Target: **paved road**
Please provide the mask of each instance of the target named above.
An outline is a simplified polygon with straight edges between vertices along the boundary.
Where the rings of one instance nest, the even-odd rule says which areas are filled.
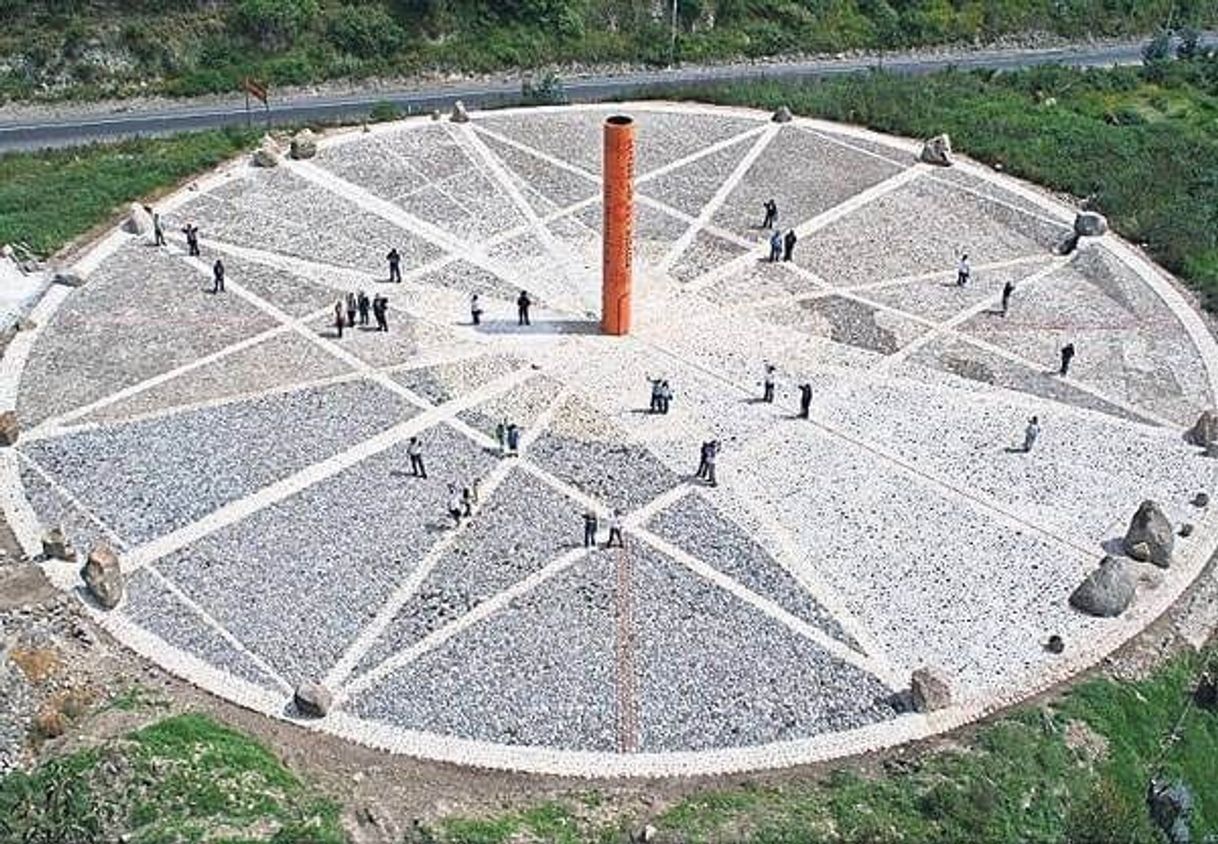
[[[871,57],[760,64],[737,64],[708,67],[691,67],[564,79],[564,87],[571,101],[584,102],[625,98],[650,94],[671,86],[696,87],[741,80],[766,79],[798,80],[864,72],[878,66],[895,73],[924,74],[952,66],[965,69],[1014,69],[1045,64],[1061,64],[1082,67],[1140,63],[1143,40],[1122,43],[1037,50],[982,50],[935,56]],[[243,96],[234,96],[231,101],[201,105],[187,102],[151,109],[60,117],[32,122],[5,121],[0,109],[0,151],[77,145],[93,141],[143,135],[157,135],[243,124],[246,119]],[[458,98],[472,108],[498,107],[520,100],[520,80],[408,87],[364,94],[304,96],[271,104],[269,117],[276,125],[365,119],[374,103],[389,101],[408,114],[448,108]]]

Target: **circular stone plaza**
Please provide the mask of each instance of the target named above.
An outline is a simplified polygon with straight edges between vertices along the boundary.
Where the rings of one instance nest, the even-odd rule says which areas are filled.
[[[1172,280],[1112,235],[1088,236],[1063,255],[1077,211],[1040,191],[963,160],[948,168],[919,162],[921,145],[832,124],[698,105],[637,104],[474,113],[467,121],[412,120],[326,135],[312,157],[261,169],[237,160],[158,204],[169,245],[116,229],[72,266],[80,284],[53,284],[3,357],[4,407],[16,409],[21,437],[0,453],[5,513],[29,554],[41,554],[44,531],[59,525],[82,558],[100,542],[117,552],[126,589],[119,606],[104,610],[83,592],[80,562],[45,561],[55,583],[78,592],[108,632],[158,665],[236,704],[379,749],[476,766],[580,776],[681,775],[771,768],[875,750],[948,730],[1025,699],[1094,665],[1175,603],[1215,551],[1218,527],[1197,493],[1214,494],[1217,464],[1183,435],[1214,402],[1218,347]],[[631,114],[636,128],[633,325],[623,338],[601,334],[602,126],[613,113]],[[1106,554],[1121,555],[1127,525],[1142,501],[1152,498],[1180,531],[1169,568],[1128,561],[1138,594],[1121,616],[1100,619],[1073,609],[1068,598]],[[336,299],[357,291],[388,298],[388,331],[333,328]],[[791,261],[771,263],[763,204],[770,198],[799,238]],[[911,677],[922,668],[946,684],[951,700],[911,706]],[[321,684],[333,698],[324,717],[304,717],[293,694],[303,683]],[[479,505],[456,528],[449,515],[451,492],[478,483]],[[719,440],[716,486],[695,477],[702,442]],[[500,456],[495,431],[503,421],[520,427],[519,455]],[[651,378],[669,381],[670,412],[650,413]],[[625,550],[603,548],[612,511],[620,510]],[[776,366],[775,402],[761,402],[765,362]],[[584,548],[584,515],[601,515],[597,545]],[[415,477],[407,449],[417,436],[428,477]],[[181,229],[198,225],[202,255],[190,258]],[[516,324],[520,290],[532,296],[531,326]],[[1069,342],[1078,350],[1067,377],[1059,375],[1059,351]],[[401,283],[388,283],[388,250],[401,253]],[[227,266],[225,292],[212,294],[215,259]],[[798,418],[800,385],[812,388],[810,418]],[[1025,453],[1025,425],[1036,415],[1041,435]],[[973,267],[967,285],[955,284],[961,252]],[[469,315],[473,292],[484,309],[479,325]],[[1015,285],[1005,317],[999,305],[1007,282]]]

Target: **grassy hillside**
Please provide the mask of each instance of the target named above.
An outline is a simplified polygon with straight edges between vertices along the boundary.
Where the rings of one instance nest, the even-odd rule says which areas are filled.
[[[0,0],[0,100],[76,96],[127,95],[144,91],[185,94],[234,90],[243,76],[252,75],[282,86],[331,78],[413,74],[426,70],[473,72],[575,62],[667,63],[671,57],[691,62],[726,57],[907,47],[954,42],[990,41],[1012,33],[1047,32],[1073,37],[1146,33],[1163,26],[1218,26],[1218,0],[678,0],[678,38],[671,44],[670,0],[39,0]]]

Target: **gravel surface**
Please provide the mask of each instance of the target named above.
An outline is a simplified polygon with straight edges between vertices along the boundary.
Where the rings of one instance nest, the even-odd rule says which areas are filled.
[[[133,621],[173,646],[213,666],[218,666],[240,678],[269,689],[277,689],[274,680],[250,658],[235,648],[204,621],[198,613],[178,598],[148,570],[141,570],[126,581],[126,597],[120,611]]]
[[[853,728],[895,716],[886,700],[894,693],[873,677],[830,656],[819,647],[656,552],[636,545],[633,554],[641,750],[653,752],[761,744]]]
[[[413,416],[417,411],[392,393],[363,381],[264,397],[239,403],[25,444],[22,449],[130,543],[142,543],[194,521],[226,503],[249,494]]]
[[[96,542],[102,541],[113,546],[115,541],[107,532],[77,506],[65,498],[62,492],[56,490],[24,462],[21,467],[21,477],[27,498],[44,530],[57,526],[62,528],[78,555],[85,555]]]
[[[415,595],[405,605],[356,671],[368,670],[437,629],[457,619],[488,598],[509,587],[576,547],[582,538],[582,507],[525,473],[515,469],[480,509],[463,534],[440,558]]]
[[[211,296],[210,281],[178,258],[134,241],[103,262],[83,287],[71,293],[39,337],[22,375],[17,411],[25,427],[87,404],[119,390],[202,357],[275,326],[275,321],[231,295]]]
[[[703,289],[702,294],[718,304],[731,307],[771,298],[810,294],[822,288],[810,279],[792,271],[782,262],[757,261],[748,265],[742,273],[730,275]]]
[[[946,321],[988,300],[992,300],[992,307],[978,319],[1000,314],[999,300],[1005,284],[1009,281],[1017,286],[1011,300],[1011,308],[1020,308],[1025,293],[1019,291],[1019,283],[1049,266],[1053,257],[1046,255],[1032,262],[991,269],[973,268],[969,282],[963,287],[956,284],[956,268],[945,263],[942,271],[933,277],[858,292],[866,299],[937,322]]]
[[[416,281],[420,285],[438,287],[470,293],[478,292],[484,308],[490,307],[489,299],[497,299],[514,307],[515,300],[519,293],[518,288],[485,270],[464,260],[458,260],[419,277]],[[453,317],[465,321],[470,318],[467,310]]]
[[[190,371],[154,387],[104,407],[82,418],[81,422],[106,422],[126,419],[139,414],[167,411],[174,408],[219,400],[238,400],[243,396],[270,390],[291,390],[294,385],[355,372],[350,367],[314,344],[294,333],[276,335],[247,349]]]
[[[308,327],[320,336],[333,341],[337,346],[376,368],[400,366],[423,354],[440,351],[452,341],[451,332],[437,325],[408,316],[395,306],[395,301],[404,295],[397,292],[397,285],[379,285],[368,290],[369,295],[382,294],[389,298],[388,332],[377,332],[374,318],[369,314],[369,325],[345,330],[342,339],[338,338],[333,314],[320,317],[308,323]]]
[[[497,425],[504,420],[515,423],[526,431],[531,427],[540,414],[550,407],[563,387],[560,381],[538,375],[507,392],[458,415],[460,420],[490,436],[495,435]]]
[[[447,484],[479,478],[488,471],[493,460],[451,428],[440,426],[427,430],[421,437],[429,479],[411,478],[405,444],[384,452],[206,539],[158,564],[161,570],[234,635],[294,683],[307,678],[323,677],[447,528]]]
[[[493,381],[521,368],[525,364],[521,359],[508,355],[487,355],[478,357],[393,373],[394,380],[418,395],[437,405],[462,397]]]
[[[758,314],[764,319],[840,343],[858,347],[881,354],[891,354],[926,332],[928,328],[904,317],[837,295],[774,306]]]
[[[666,467],[644,447],[627,444],[623,433],[584,403],[572,399],[556,414],[554,424],[535,442],[530,451],[530,458],[540,466],[589,495],[624,511],[636,509],[681,481],[680,477]]]
[[[526,196],[535,213],[539,216],[601,194],[597,183],[578,174],[562,168],[483,133],[479,133],[479,137],[487,147],[509,170],[517,175],[531,189]],[[600,174],[600,160],[590,172]],[[477,125],[483,125],[484,121],[479,121]]]
[[[741,528],[721,513],[699,494],[689,494],[656,515],[647,525],[649,529],[687,553],[732,578],[756,593],[773,601],[794,615],[854,648],[858,646],[826,609],[808,594],[807,590],[762,547]]]
[[[698,233],[685,251],[672,264],[670,274],[675,281],[686,284],[697,279],[714,269],[744,254],[747,250],[743,247],[719,237],[702,231]]]
[[[669,205],[691,216],[697,217],[720,189],[726,176],[733,172],[757,141],[756,137],[746,138],[723,149],[649,180],[638,187],[638,193]],[[760,214],[755,224],[761,222]]]
[[[288,272],[256,262],[227,255],[223,257],[227,277],[292,316],[299,318],[332,304],[337,294],[322,276],[323,269],[311,270],[312,278],[306,278],[298,273]]]
[[[352,700],[348,707],[358,715],[404,727],[514,745],[530,745],[582,750],[613,751],[615,742],[613,566],[604,554],[580,563],[434,651],[428,653]]]
[[[20,767],[24,760],[27,735],[27,725],[35,713],[34,695],[25,676],[19,668],[9,660],[9,652],[17,643],[15,635],[0,642],[0,778]]]

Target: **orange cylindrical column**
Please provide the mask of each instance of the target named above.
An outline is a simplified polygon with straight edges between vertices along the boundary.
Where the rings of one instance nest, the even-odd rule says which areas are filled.
[[[602,332],[611,335],[620,336],[629,333],[631,316],[633,229],[634,122],[630,116],[616,115],[608,118],[604,125],[603,175],[603,249]]]

